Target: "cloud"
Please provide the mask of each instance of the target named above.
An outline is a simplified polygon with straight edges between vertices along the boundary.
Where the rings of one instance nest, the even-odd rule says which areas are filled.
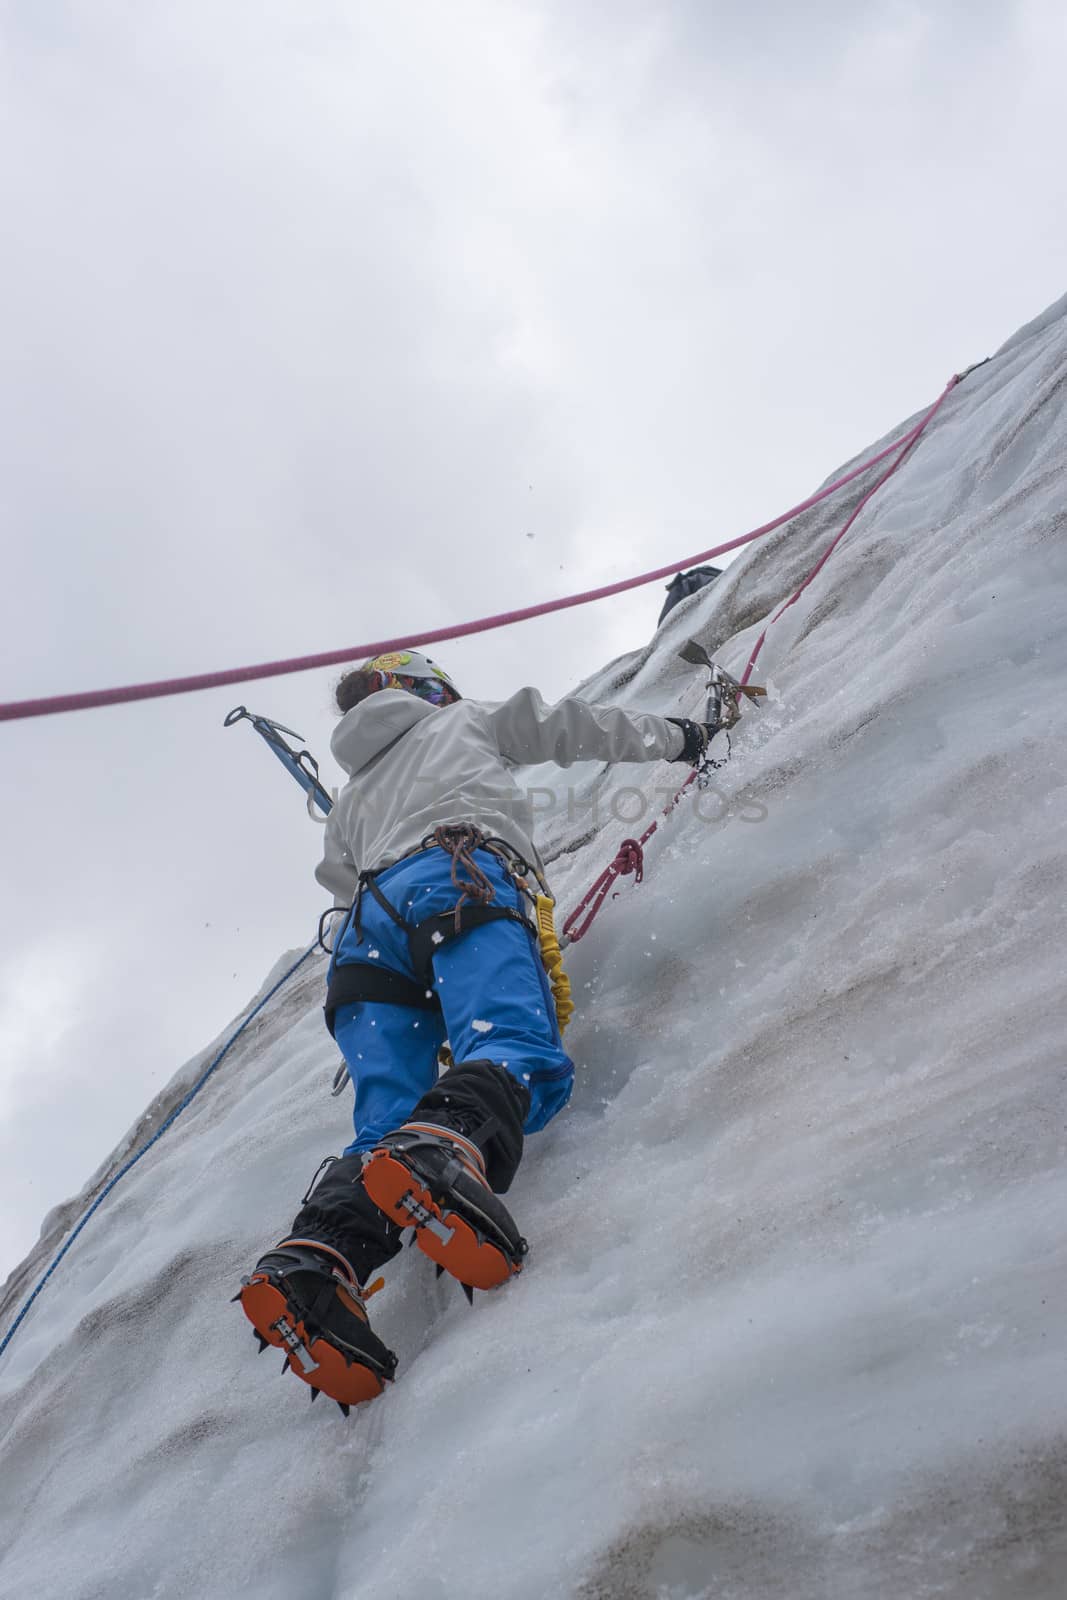
[[[101,965],[87,946],[57,939],[53,944],[34,943],[30,948],[11,951],[0,974],[0,1055],[14,1070],[0,1081],[0,1115],[10,1115],[26,1086],[43,1075],[52,1077],[64,1051],[70,1047],[78,1016]],[[72,982],[64,982],[63,973],[73,974]]]

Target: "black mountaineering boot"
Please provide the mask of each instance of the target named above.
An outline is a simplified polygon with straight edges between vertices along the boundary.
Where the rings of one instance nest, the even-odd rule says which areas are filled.
[[[311,1239],[288,1238],[262,1257],[236,1297],[256,1332],[261,1352],[269,1345],[286,1351],[285,1367],[310,1386],[313,1401],[321,1391],[337,1401],[347,1416],[349,1406],[377,1397],[395,1373],[396,1357],[370,1329],[365,1307],[365,1297],[347,1260],[338,1252]]]
[[[402,1226],[414,1226],[421,1251],[470,1290],[495,1288],[520,1271],[527,1246],[504,1203],[489,1189],[481,1152],[468,1138],[444,1126],[412,1121],[386,1136],[366,1160],[363,1182],[369,1196],[388,1218]]]
[[[508,1189],[520,1162],[523,1146],[523,1124],[529,1108],[529,1091],[501,1065],[481,1059],[456,1064],[419,1100],[405,1124],[385,1136],[365,1160],[362,1179],[365,1192],[393,1226],[414,1227],[419,1248],[470,1292],[475,1288],[492,1289],[520,1272],[528,1246],[498,1194]]]
[[[498,1194],[508,1189],[522,1157],[524,1121],[529,1109],[529,1091],[503,1067],[491,1061],[478,1059],[455,1064],[420,1100],[403,1126],[385,1136],[364,1162],[362,1187],[391,1224],[414,1227],[417,1245],[442,1270],[457,1278],[471,1299],[473,1288],[492,1289],[520,1272],[528,1246]]]

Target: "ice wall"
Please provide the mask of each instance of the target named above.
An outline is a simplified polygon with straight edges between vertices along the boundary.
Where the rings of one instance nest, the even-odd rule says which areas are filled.
[[[581,1012],[568,1039],[581,1071],[572,1108],[535,1139],[510,1199],[533,1248],[521,1280],[473,1308],[414,1251],[391,1267],[373,1322],[402,1359],[397,1385],[347,1422],[255,1353],[251,1331],[229,1297],[259,1251],[279,1234],[321,1157],[345,1142],[347,1109],[328,1094],[336,1054],[320,1023],[321,969],[309,970],[271,1005],[201,1097],[94,1217],[0,1362],[0,1597],[48,1600],[219,1600],[247,1590],[266,1600],[542,1600],[861,1599],[865,1596],[1054,1599],[1067,1592],[1067,1286],[1063,966],[1067,828],[1065,799],[1067,302],[1060,302],[966,380],[797,606],[771,631],[759,667],[772,695],[733,735],[731,759],[698,809],[688,800],[649,848],[645,884],[625,883],[569,962]],[[739,671],[767,615],[797,584],[856,503],[845,494],[770,537],[672,615],[650,644],[582,686],[589,698],[688,715],[702,705],[700,677],[675,654],[691,634]],[[569,907],[635,824],[628,818],[677,768],[528,774],[557,793],[544,835],[562,905]],[[106,1175],[196,1073],[192,1062],[8,1285],[1,1326]]]

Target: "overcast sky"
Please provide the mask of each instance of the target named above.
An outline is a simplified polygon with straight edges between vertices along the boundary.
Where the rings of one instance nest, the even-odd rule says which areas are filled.
[[[738,0],[541,4],[480,0],[382,5],[363,0],[8,0],[0,6],[0,527],[0,699],[45,695],[309,653],[515,607],[686,557],[780,512],[1064,292],[1066,14],[1059,0],[741,5]],[[159,1088],[245,1004],[281,951],[308,943],[324,898],[311,878],[320,843],[295,788],[246,728],[223,732],[222,715],[240,700],[300,729],[327,767],[332,673],[311,673],[242,688],[0,727],[3,756],[0,961],[0,1279],[31,1245],[46,1209],[78,1189]],[[498,698],[531,681],[555,698],[610,657],[646,642],[663,597],[659,588],[437,650],[469,695]]]

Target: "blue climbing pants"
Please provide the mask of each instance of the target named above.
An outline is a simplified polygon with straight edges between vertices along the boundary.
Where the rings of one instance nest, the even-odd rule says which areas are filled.
[[[501,918],[444,941],[431,961],[440,1011],[366,1000],[337,1007],[334,1036],[345,1058],[355,1090],[354,1138],[345,1153],[369,1150],[404,1121],[437,1080],[437,1051],[447,1037],[454,1061],[487,1060],[499,1064],[528,1089],[531,1098],[524,1133],[539,1131],[568,1102],[575,1068],[562,1047],[553,1000],[534,936],[517,922]],[[449,854],[433,847],[405,859],[375,877],[381,891],[407,925],[455,908],[458,897]],[[362,898],[359,932],[351,913],[334,948],[334,962],[378,964],[411,980],[415,978],[405,933],[367,892]],[[494,887],[493,905],[522,910],[522,896],[496,854],[478,849],[473,856]]]

